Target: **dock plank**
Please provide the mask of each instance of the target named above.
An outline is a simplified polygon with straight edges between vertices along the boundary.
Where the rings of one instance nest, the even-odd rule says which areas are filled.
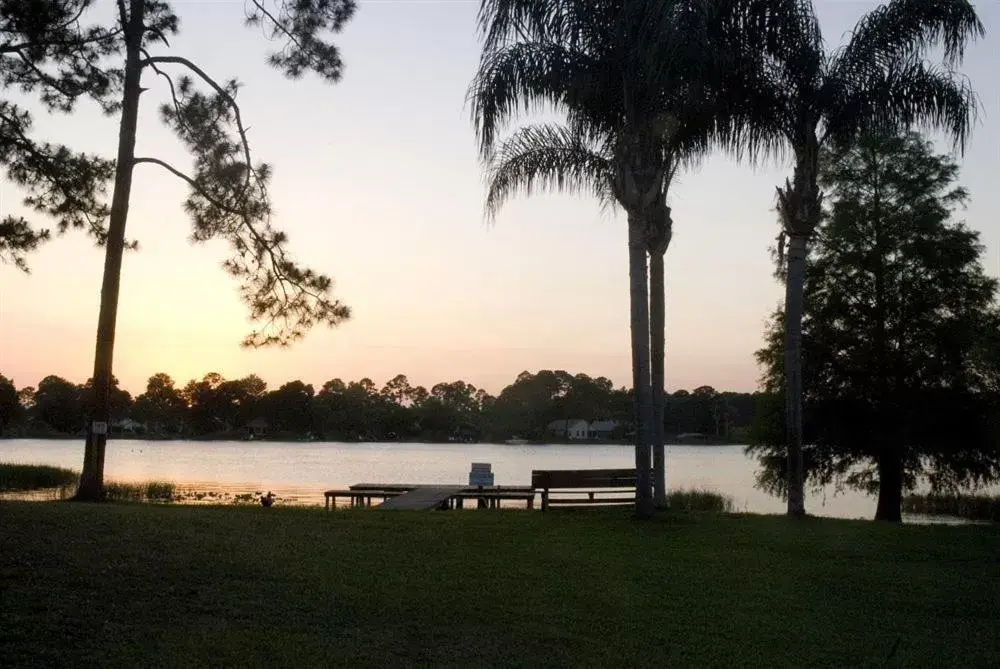
[[[383,509],[405,510],[432,509],[440,506],[457,493],[464,490],[469,486],[459,485],[429,485],[418,487],[383,502],[376,508]]]

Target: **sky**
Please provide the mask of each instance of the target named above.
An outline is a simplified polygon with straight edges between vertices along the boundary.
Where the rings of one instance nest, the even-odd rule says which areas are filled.
[[[171,40],[173,54],[189,57],[215,78],[238,78],[244,85],[239,97],[255,157],[273,165],[274,224],[287,232],[295,259],[335,278],[335,296],[353,308],[353,319],[335,329],[317,329],[288,349],[246,350],[238,343],[252,328],[232,280],[219,268],[227,253],[225,243],[191,244],[191,227],[181,208],[187,186],[151,164],[136,167],[127,235],[141,246],[124,259],[113,370],[126,390],[141,394],[148,376],[164,370],[180,384],[213,371],[234,379],[256,372],[273,388],[295,378],[318,386],[331,378],[386,380],[402,372],[415,385],[462,379],[496,394],[523,370],[557,369],[608,377],[618,385],[631,385],[626,234],[625,220],[585,196],[539,195],[513,200],[489,226],[483,216],[484,181],[465,93],[480,56],[473,1],[365,1],[337,41],[346,64],[343,81],[329,86],[313,76],[290,82],[264,63],[270,45],[257,30],[242,27],[243,1],[175,1],[182,33]],[[707,384],[722,390],[752,391],[760,375],[752,353],[761,346],[764,324],[781,299],[768,252],[778,231],[773,210],[775,186],[792,173],[786,162],[749,167],[719,155],[681,176],[670,191],[675,235],[666,256],[667,322],[666,384],[670,390]],[[80,383],[91,375],[104,253],[78,232],[69,232],[30,256],[30,275],[0,264],[0,371],[22,388],[54,373]],[[968,49],[963,69],[982,100],[979,124],[959,165],[972,201],[961,217],[982,235],[988,273],[1000,276],[1000,53],[1000,2],[983,2],[977,7],[989,34]],[[116,148],[117,121],[84,104],[73,116],[36,117],[40,137],[111,156]],[[136,155],[155,156],[187,169],[191,160],[156,117],[162,84],[147,73]],[[827,45],[836,45],[874,2],[816,0]],[[21,193],[0,179],[0,212],[18,211]]]

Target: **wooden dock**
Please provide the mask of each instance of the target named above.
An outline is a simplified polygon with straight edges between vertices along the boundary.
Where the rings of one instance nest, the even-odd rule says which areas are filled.
[[[451,498],[463,490],[468,486],[456,485],[422,485],[400,495],[388,499],[378,506],[379,509],[408,510],[441,508],[448,509]]]
[[[346,490],[330,490],[325,493],[327,511],[335,508],[335,498],[349,498],[351,506],[372,506],[373,497],[384,501],[376,507],[382,509],[462,509],[466,500],[475,500],[479,508],[499,509],[502,500],[524,501],[529,509],[533,507],[535,492],[532,486],[471,486],[456,484],[420,484],[398,483],[393,484],[359,483],[351,486]]]

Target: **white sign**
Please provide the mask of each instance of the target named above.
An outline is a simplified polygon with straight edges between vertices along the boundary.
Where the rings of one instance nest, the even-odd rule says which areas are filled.
[[[91,432],[95,435],[106,435],[107,433],[108,426],[106,422],[93,422]]]

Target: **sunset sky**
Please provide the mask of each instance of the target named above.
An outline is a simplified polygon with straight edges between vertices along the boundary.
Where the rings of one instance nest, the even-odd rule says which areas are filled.
[[[127,234],[142,246],[124,259],[114,372],[132,394],[142,393],[147,376],[165,370],[180,384],[214,370],[231,379],[257,372],[272,388],[295,378],[318,385],[336,376],[349,381],[367,376],[379,384],[401,372],[420,385],[462,379],[496,393],[523,370],[556,369],[607,376],[619,385],[630,384],[627,252],[624,220],[583,196],[536,196],[511,202],[492,227],[482,218],[483,182],[465,92],[480,55],[475,20],[478,2],[365,1],[338,41],[347,65],[343,81],[329,86],[312,77],[290,82],[265,65],[266,42],[257,30],[242,28],[243,2],[174,2],[181,17],[181,35],[172,40],[172,53],[187,56],[216,78],[236,77],[246,85],[239,96],[255,156],[274,166],[275,225],[290,233],[290,248],[300,261],[335,278],[335,294],[354,309],[354,318],[336,330],[317,330],[288,350],[243,350],[238,343],[251,328],[232,282],[219,267],[227,252],[223,242],[200,246],[189,243],[190,225],[180,207],[187,186],[153,165],[137,167]],[[681,175],[670,196],[676,232],[667,255],[667,384],[670,389],[708,384],[720,389],[753,390],[759,373],[753,359],[766,318],[781,298],[767,250],[778,232],[773,211],[774,189],[791,171],[788,163],[749,168],[717,155],[696,171]],[[104,252],[73,231],[30,256],[31,275],[0,265],[0,371],[22,388],[51,373],[82,383],[91,372]],[[981,97],[982,117],[964,158],[961,179],[972,195],[964,219],[983,235],[988,272],[998,275],[1000,259],[1000,3],[984,2],[978,6],[989,35],[968,50],[964,70]],[[116,147],[117,123],[84,104],[76,115],[36,119],[40,136],[111,156]],[[136,155],[158,156],[186,169],[190,161],[156,116],[162,85],[148,72]],[[828,43],[835,46],[872,2],[816,1]],[[0,180],[0,210],[16,212],[22,194]]]

